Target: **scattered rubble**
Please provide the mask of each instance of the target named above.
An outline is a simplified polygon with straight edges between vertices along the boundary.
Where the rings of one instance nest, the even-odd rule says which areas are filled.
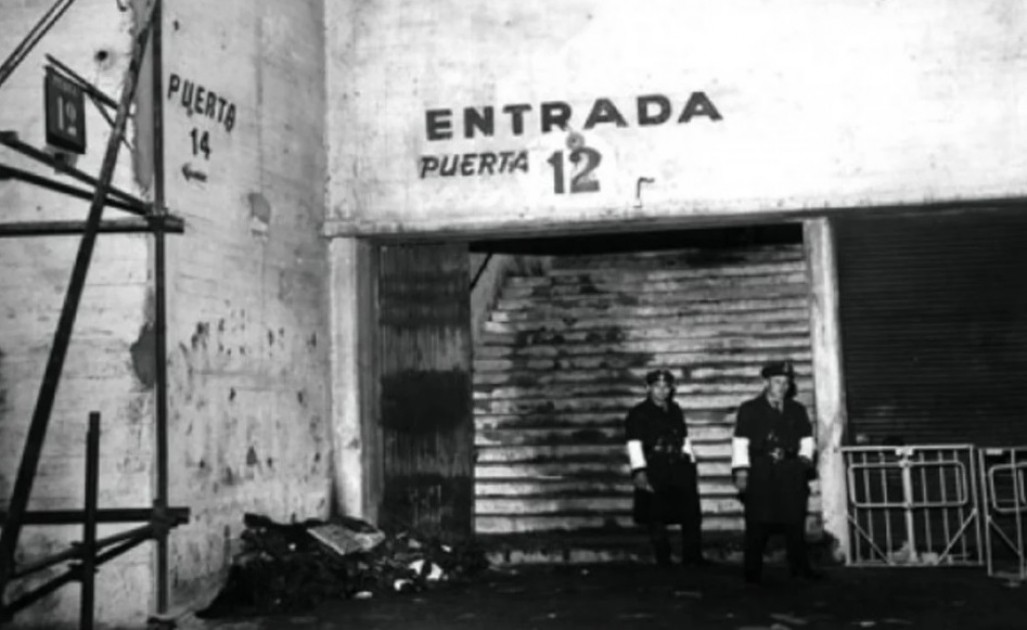
[[[436,539],[422,538],[406,531],[390,536],[364,521],[349,517],[336,517],[327,522],[314,520],[283,525],[261,515],[245,514],[242,550],[233,560],[225,585],[211,603],[196,615],[201,618],[247,617],[307,611],[323,601],[334,599],[367,599],[385,594],[421,592],[437,582],[463,580],[477,575],[488,567],[484,552],[471,541],[447,545]]]

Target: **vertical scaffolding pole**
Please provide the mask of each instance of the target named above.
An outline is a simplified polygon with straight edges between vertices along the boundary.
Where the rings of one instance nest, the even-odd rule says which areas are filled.
[[[82,559],[80,565],[81,596],[80,601],[80,630],[92,630],[94,623],[95,582],[97,546],[97,527],[99,467],[100,413],[90,412],[87,436],[85,488],[85,509],[82,546]]]
[[[11,497],[6,520],[0,534],[0,597],[5,592],[8,579],[13,570],[14,555],[46,434],[63,367],[82,295],[106,200],[126,125],[152,23],[152,5],[135,40],[131,59],[120,100],[114,126],[108,140],[96,188],[85,225],[85,229],[76,258],[35,407]]]
[[[168,458],[167,421],[168,412],[167,391],[166,331],[167,317],[166,307],[165,228],[164,219],[166,218],[163,144],[162,69],[162,0],[155,0],[151,19],[152,31],[151,36],[153,144],[153,170],[154,197],[153,212],[159,216],[154,234],[155,315],[155,359],[156,413],[155,425],[156,441],[156,488],[154,505],[158,514],[164,518],[168,505]],[[156,569],[157,593],[157,613],[165,613],[169,605],[168,578],[168,528],[160,528],[157,537]]]

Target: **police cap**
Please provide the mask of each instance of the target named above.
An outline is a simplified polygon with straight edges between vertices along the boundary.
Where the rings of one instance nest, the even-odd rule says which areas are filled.
[[[764,378],[770,378],[774,376],[786,376],[790,378],[794,378],[794,368],[791,361],[784,360],[786,361],[773,361],[764,365],[761,371],[761,376]]]

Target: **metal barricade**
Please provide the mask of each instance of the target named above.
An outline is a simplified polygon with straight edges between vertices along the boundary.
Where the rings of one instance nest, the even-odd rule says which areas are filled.
[[[1027,556],[1025,552],[1025,526],[1027,516],[1027,447],[1004,447],[1000,448],[984,448],[980,450],[979,463],[984,492],[985,541],[987,560],[987,571],[990,576],[1013,578],[1023,581],[1027,578]]]
[[[849,565],[856,566],[978,566],[983,564],[982,531],[978,494],[977,450],[973,445],[919,445],[894,447],[878,446],[842,447],[847,476],[850,542]]]

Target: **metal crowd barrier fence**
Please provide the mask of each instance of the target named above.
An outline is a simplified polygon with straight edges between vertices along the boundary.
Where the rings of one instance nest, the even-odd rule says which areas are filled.
[[[847,475],[849,524],[851,545],[848,564],[852,566],[979,566],[984,563],[981,517],[978,498],[977,451],[973,445],[919,445],[915,446],[858,446],[842,448]]]
[[[981,448],[979,458],[980,474],[985,492],[984,510],[987,571],[990,576],[1014,578],[1021,581],[1027,579],[1027,555],[1025,549],[1025,527],[1027,517],[1027,447],[1005,447],[1001,448]]]

